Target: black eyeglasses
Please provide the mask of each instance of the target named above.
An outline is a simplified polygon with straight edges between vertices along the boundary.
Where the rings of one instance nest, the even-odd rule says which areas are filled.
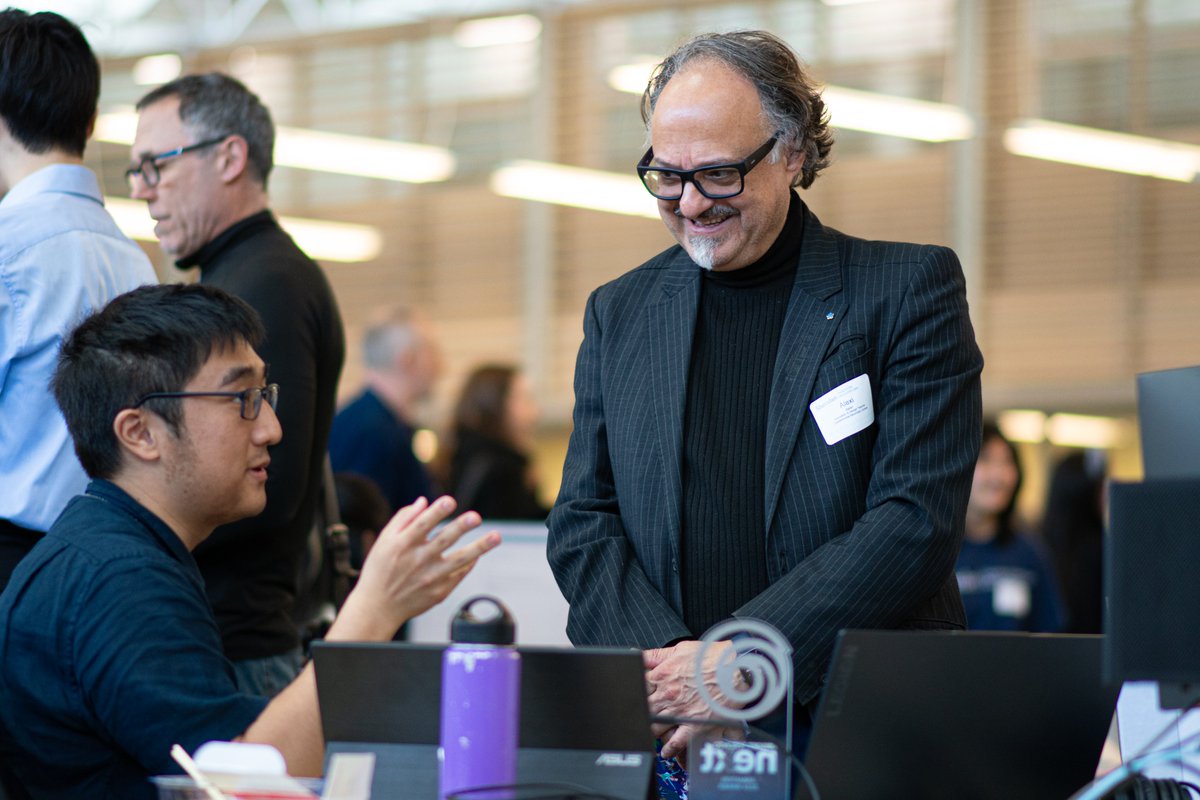
[[[169,151],[144,157],[139,162],[137,166],[127,169],[125,173],[126,179],[131,183],[135,176],[140,177],[147,187],[156,187],[160,180],[160,162],[181,156],[181,155],[218,144],[224,141],[229,135],[210,139]]]
[[[137,408],[151,399],[166,398],[209,397],[226,397],[239,399],[240,405],[240,414],[243,419],[252,421],[258,419],[264,399],[274,411],[277,407],[279,388],[278,384],[269,384],[262,387],[256,387],[237,392],[157,392],[147,394],[141,397],[133,404],[132,408]]]
[[[691,170],[649,166],[653,156],[653,148],[648,149],[637,167],[638,174],[648,191],[657,198],[665,200],[681,199],[686,183],[691,182],[701,194],[710,199],[722,199],[737,196],[744,190],[744,176],[766,157],[783,132],[777,131],[768,141],[741,162],[711,165]]]

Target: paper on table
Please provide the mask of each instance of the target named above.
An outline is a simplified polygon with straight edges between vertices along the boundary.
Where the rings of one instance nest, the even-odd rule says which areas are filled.
[[[370,800],[375,759],[374,753],[338,753],[331,758],[322,796],[322,800]]]
[[[195,761],[206,777],[218,788],[224,792],[244,796],[259,794],[282,798],[317,798],[315,794],[300,782],[286,774],[286,763],[277,749],[269,745],[231,742],[210,742],[203,745],[197,750]]]

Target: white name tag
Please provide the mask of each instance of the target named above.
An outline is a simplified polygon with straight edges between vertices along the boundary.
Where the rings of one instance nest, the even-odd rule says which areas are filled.
[[[810,404],[810,409],[827,444],[832,445],[869,427],[874,421],[873,404],[869,376],[864,373],[830,391]]]

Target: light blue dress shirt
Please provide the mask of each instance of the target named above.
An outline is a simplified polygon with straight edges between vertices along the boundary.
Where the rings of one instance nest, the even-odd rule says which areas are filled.
[[[33,530],[46,531],[70,499],[84,490],[87,481],[49,387],[62,339],[78,322],[119,294],[158,279],[147,257],[136,244],[123,235],[105,208],[95,174],[83,166],[60,164],[45,167],[19,181],[0,201],[0,517]]]

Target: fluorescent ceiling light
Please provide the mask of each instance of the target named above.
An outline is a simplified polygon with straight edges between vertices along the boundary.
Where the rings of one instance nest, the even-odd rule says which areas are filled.
[[[1111,448],[1117,445],[1122,437],[1122,426],[1118,420],[1106,417],[1059,413],[1050,416],[1046,423],[1046,435],[1050,442],[1058,446],[1093,448]]]
[[[639,60],[639,61],[614,67],[608,72],[607,81],[609,86],[618,91],[640,95],[644,93],[653,70],[659,62],[652,60]]]
[[[439,147],[280,126],[277,135],[274,158],[276,164],[304,169],[370,177],[412,183],[438,182],[448,179],[456,169],[456,159],[449,150]]]
[[[490,184],[493,191],[503,196],[629,215],[658,219],[657,203],[636,177],[603,171],[530,160],[515,160],[502,165],[491,175]]]
[[[937,142],[969,139],[974,133],[974,125],[969,115],[958,106],[827,85],[821,94],[830,112],[830,124],[836,128],[849,129],[924,141]]]
[[[1035,410],[1008,410],[998,415],[997,423],[1005,437],[1011,441],[1017,442],[1042,443],[1045,439],[1045,432],[1046,416],[1043,412]]]
[[[131,107],[122,107],[121,109],[98,115],[93,133],[93,138],[98,141],[119,144],[131,145],[135,138],[138,115]]]
[[[1003,135],[1006,150],[1014,154],[1058,162],[1192,183],[1200,172],[1200,146],[1178,142],[1036,119],[1025,119],[1012,124]]]
[[[360,262],[374,260],[382,250],[382,236],[379,230],[373,226],[285,216],[279,219],[280,224],[295,240],[297,245],[313,259],[343,262]]]
[[[453,33],[453,40],[459,47],[472,48],[516,44],[534,41],[541,35],[542,23],[537,17],[529,14],[516,15],[485,18],[465,21],[456,26]]]
[[[132,71],[132,76],[135,84],[144,86],[164,84],[178,77],[182,71],[182,60],[178,54],[168,53],[143,57],[136,62]]]
[[[451,177],[456,167],[456,159],[448,149],[438,147],[298,128],[278,127],[273,161],[278,165],[310,170],[369,177],[411,183],[443,181]],[[133,144],[138,115],[130,111],[117,111],[99,116],[94,136],[97,140],[120,144]]]
[[[830,122],[835,128],[849,129],[924,141],[938,142],[967,139],[974,135],[974,124],[970,116],[958,106],[827,85],[822,93],[830,113]],[[639,60],[612,69],[608,74],[608,84],[616,90],[641,95],[657,62]]]
[[[377,257],[382,249],[382,236],[379,230],[372,226],[284,216],[279,218],[280,225],[294,238],[298,246],[314,259],[323,261],[354,262],[368,261]],[[120,198],[106,198],[105,205],[123,232],[134,239],[155,242],[154,223],[144,202]]]

